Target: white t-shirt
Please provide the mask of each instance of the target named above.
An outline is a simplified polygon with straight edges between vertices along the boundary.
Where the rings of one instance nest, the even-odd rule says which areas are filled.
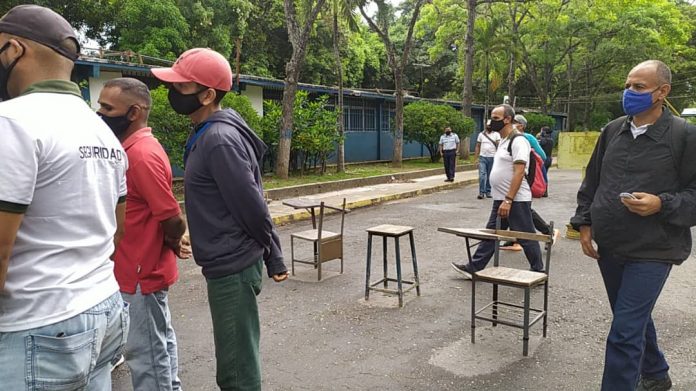
[[[34,92],[0,103],[0,201],[6,208],[27,205],[10,258],[5,290],[0,292],[0,332],[20,331],[53,324],[77,315],[98,304],[119,290],[113,271],[113,263],[109,258],[114,251],[113,238],[116,228],[115,210],[118,200],[125,196],[127,190],[125,177],[127,157],[118,140],[107,126],[80,97],[70,93]]]
[[[484,157],[494,157],[497,150],[497,146],[494,142],[499,142],[501,138],[499,132],[493,132],[485,133],[485,130],[479,133],[477,139],[477,143],[480,143],[480,149],[479,156]]]
[[[531,147],[526,138],[520,135],[515,138],[512,144],[512,157],[508,151],[509,138],[502,139],[496,152],[490,178],[493,200],[504,200],[510,188],[513,175],[513,168],[514,162],[525,162],[525,174],[529,166],[529,158]],[[520,188],[514,198],[514,201],[532,201],[532,194],[527,180],[523,178]]]
[[[651,124],[645,124],[641,126],[636,126],[631,120],[630,125],[632,134],[635,140],[639,135],[641,135],[647,132],[648,128]]]
[[[457,146],[460,142],[460,140],[457,134],[453,133],[449,134],[451,135],[447,135],[445,134],[441,135],[439,142],[440,145],[442,145],[444,151],[451,150],[456,150]]]

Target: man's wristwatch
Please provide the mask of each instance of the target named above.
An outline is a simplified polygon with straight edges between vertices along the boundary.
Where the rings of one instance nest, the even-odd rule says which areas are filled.
[[[504,203],[508,204],[512,204],[512,203],[514,200],[514,198],[507,196],[505,196],[505,198]]]
[[[503,203],[508,204],[510,204],[511,206],[512,202],[512,201],[506,199],[506,200],[503,201]]]

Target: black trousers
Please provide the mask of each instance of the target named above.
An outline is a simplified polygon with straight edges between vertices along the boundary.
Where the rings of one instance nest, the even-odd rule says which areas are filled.
[[[456,150],[443,150],[443,156],[445,172],[447,179],[454,179],[455,175],[456,163]]]

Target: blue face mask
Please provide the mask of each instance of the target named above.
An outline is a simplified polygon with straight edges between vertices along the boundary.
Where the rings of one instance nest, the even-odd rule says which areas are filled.
[[[653,104],[652,98],[652,94],[659,89],[659,87],[654,90],[649,92],[639,93],[629,89],[625,89],[623,95],[622,103],[624,112],[630,116],[634,116],[643,112],[651,108]]]

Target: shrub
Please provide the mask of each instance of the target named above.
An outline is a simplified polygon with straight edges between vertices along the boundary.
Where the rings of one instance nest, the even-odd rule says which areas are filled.
[[[470,118],[465,116],[459,111],[448,105],[425,102],[415,102],[407,105],[404,109],[404,137],[406,141],[415,141],[425,145],[430,154],[431,161],[435,162],[439,160],[438,147],[439,139],[442,134],[445,127],[449,126],[460,138],[461,142],[464,142],[464,138],[472,133],[474,126],[474,121]]]
[[[525,132],[533,134],[537,134],[543,126],[547,126],[554,130],[556,122],[554,118],[550,116],[538,113],[523,113],[524,117],[526,118],[528,122],[526,127]]]

